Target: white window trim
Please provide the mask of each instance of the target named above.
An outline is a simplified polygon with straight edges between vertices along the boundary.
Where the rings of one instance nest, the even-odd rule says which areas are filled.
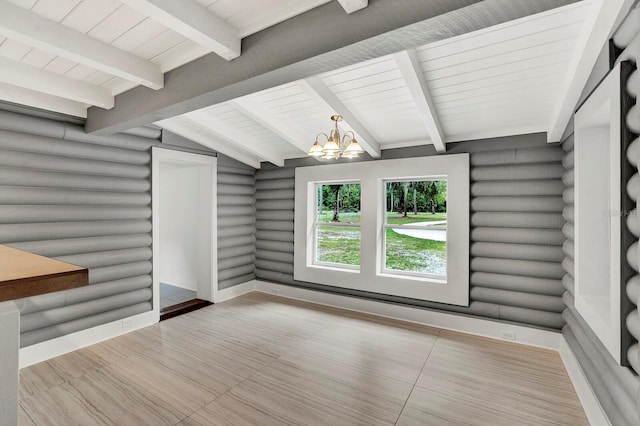
[[[621,121],[620,98],[621,72],[619,63],[592,93],[574,115],[575,143],[574,153],[575,191],[574,243],[575,247],[575,308],[617,362],[621,363],[621,331],[624,326],[621,322],[621,286],[620,265],[622,257],[620,242],[624,221],[621,210],[620,177],[621,173],[620,154]]]
[[[325,165],[296,168],[295,184],[294,279],[333,286],[464,306],[469,305],[469,154],[464,154]],[[447,176],[448,185],[447,216],[448,225],[447,236],[447,275],[446,284],[440,279],[430,279],[382,272],[381,245],[383,241],[384,209],[380,208],[384,200],[383,181],[417,177],[429,177]],[[315,184],[330,181],[361,181],[361,261],[360,270],[314,265],[314,264]]]

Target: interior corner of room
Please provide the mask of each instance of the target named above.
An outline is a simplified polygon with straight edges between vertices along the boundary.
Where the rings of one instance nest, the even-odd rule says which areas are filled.
[[[267,0],[260,2],[221,0],[115,0],[13,0],[0,2],[0,333],[1,347],[0,424],[41,424],[42,408],[85,380],[103,380],[92,373],[99,368],[133,370],[170,360],[122,348],[130,343],[162,346],[186,330],[195,372],[208,379],[200,358],[230,348],[249,363],[225,374],[219,387],[199,383],[183,389],[205,399],[183,403],[161,392],[143,393],[159,377],[146,377],[134,392],[166,408],[146,418],[174,424],[187,418],[205,424],[225,412],[234,388],[251,393],[232,378],[272,373],[298,393],[313,401],[329,382],[339,390],[354,368],[368,385],[378,379],[402,393],[407,380],[411,386],[389,422],[424,424],[438,418],[463,421],[428,406],[442,390],[427,391],[427,367],[474,370],[468,360],[450,361],[457,349],[476,347],[493,372],[492,356],[505,357],[505,400],[526,408],[519,415],[501,406],[477,416],[464,398],[483,398],[455,387],[457,382],[491,384],[488,375],[446,377],[471,424],[496,421],[640,425],[640,262],[638,213],[640,145],[639,73],[640,7],[637,0],[464,0],[449,2],[426,0]],[[401,331],[389,340],[401,344],[408,335],[429,341],[424,354],[403,354],[425,363],[409,380],[365,375],[367,365],[350,364],[347,336],[331,329],[331,324],[362,331],[364,336],[377,336],[374,325]],[[539,372],[578,410],[564,415],[542,395],[512,399],[529,379],[522,360],[530,355],[546,362]],[[261,414],[246,408],[251,421],[305,422],[315,418],[264,408]],[[60,423],[92,422],[92,416],[61,396]],[[277,376],[282,365],[292,366],[316,388]],[[347,417],[326,417],[324,421],[373,421],[369,414],[343,407]],[[324,365],[337,362],[334,373],[311,371],[310,365]],[[267,345],[267,329],[288,344]],[[313,344],[346,348],[320,355]],[[120,422],[137,418],[129,406]],[[360,396],[351,382],[344,395]],[[255,336],[241,325],[263,327]],[[374,362],[358,351],[357,362]],[[218,348],[205,339],[220,339]]]

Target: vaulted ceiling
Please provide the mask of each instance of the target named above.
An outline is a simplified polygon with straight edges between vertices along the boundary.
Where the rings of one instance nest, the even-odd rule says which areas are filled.
[[[370,157],[379,157],[381,149],[430,144],[443,153],[448,142],[546,131],[551,142],[559,139],[601,48],[624,5],[604,7],[605,0],[561,1],[535,0],[401,1],[424,14],[414,19],[409,10],[390,15],[391,0],[339,0],[159,0],[0,0],[0,100],[85,118],[89,108],[87,131],[108,132],[154,122],[163,128],[258,168],[263,160],[281,166],[285,159],[304,156],[317,133],[329,131],[331,114],[343,115],[342,129],[353,131]],[[269,50],[288,37],[292,38],[286,51]],[[327,35],[313,43],[303,40],[321,33],[327,27]]]

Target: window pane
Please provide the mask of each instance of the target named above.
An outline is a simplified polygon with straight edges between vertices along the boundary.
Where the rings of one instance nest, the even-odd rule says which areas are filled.
[[[438,276],[446,276],[447,202],[447,182],[444,178],[437,180],[393,181],[386,181],[386,224],[391,225],[398,225],[385,230],[385,269],[399,271]]]
[[[360,227],[318,225],[317,232],[316,261],[345,265],[360,266]]]
[[[334,183],[330,184],[317,184],[317,207],[316,262],[355,266],[360,266],[360,183]],[[339,226],[331,226],[331,223],[339,223]],[[343,226],[352,224],[356,226]]]
[[[360,224],[360,184],[356,183],[338,183],[334,184],[317,184],[317,222],[338,222]]]

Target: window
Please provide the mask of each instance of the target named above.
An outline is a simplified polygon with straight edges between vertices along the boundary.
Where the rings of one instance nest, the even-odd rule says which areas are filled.
[[[625,87],[621,73],[621,64],[618,64],[589,96],[574,115],[575,145],[574,151],[575,159],[575,221],[574,225],[575,233],[575,307],[588,325],[618,363],[625,359],[622,332],[626,315],[622,306],[626,281],[622,274],[621,264],[626,263],[625,253],[621,248],[621,239],[625,225],[624,213],[630,211],[623,207],[620,190],[621,174],[625,170],[620,155],[624,151],[625,141],[620,137],[626,133],[621,128],[620,116],[625,117],[622,107],[620,88]]]
[[[469,154],[439,156],[323,165],[297,168],[295,187],[294,260],[294,279],[301,281],[396,296],[467,306],[469,297]]]
[[[360,264],[360,183],[335,182],[337,183],[316,184],[317,196],[317,211],[315,227],[315,264],[320,265],[328,265],[359,268]]]
[[[384,181],[385,190],[383,236],[384,263],[382,272],[420,277],[446,278],[447,262],[447,180],[444,178],[395,180]]]

